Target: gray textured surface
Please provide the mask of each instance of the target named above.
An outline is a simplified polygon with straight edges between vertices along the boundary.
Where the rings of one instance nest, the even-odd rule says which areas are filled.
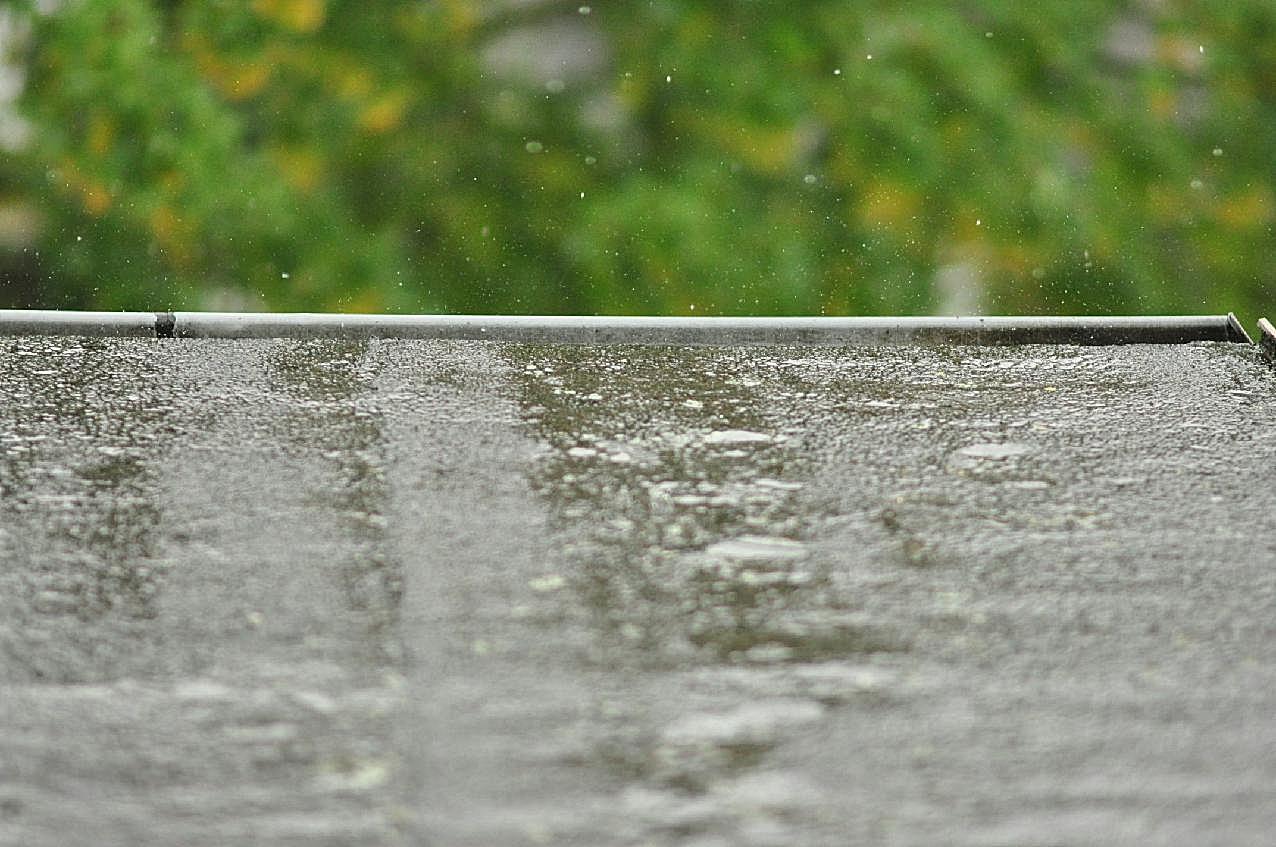
[[[523,347],[457,342],[43,340],[0,339],[0,844],[25,845],[434,844],[438,845],[1269,844],[1276,820],[1276,374],[1252,346],[782,349]]]

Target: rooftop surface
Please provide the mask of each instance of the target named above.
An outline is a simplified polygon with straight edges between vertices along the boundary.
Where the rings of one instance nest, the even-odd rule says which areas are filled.
[[[30,845],[847,845],[1269,844],[1276,818],[1276,375],[1254,345],[723,347],[532,346],[470,341],[61,338],[0,337],[0,844]]]

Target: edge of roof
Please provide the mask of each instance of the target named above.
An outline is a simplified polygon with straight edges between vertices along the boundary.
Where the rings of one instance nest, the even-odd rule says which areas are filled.
[[[0,310],[0,336],[49,335],[167,338],[376,338],[486,340],[522,343],[571,344],[724,345],[847,345],[958,344],[991,345],[1046,344],[1104,345],[1188,343],[1198,341],[1253,343],[1234,315],[1122,317],[1102,316],[1060,317],[671,317],[320,314],[312,313],[113,312],[38,310]]]

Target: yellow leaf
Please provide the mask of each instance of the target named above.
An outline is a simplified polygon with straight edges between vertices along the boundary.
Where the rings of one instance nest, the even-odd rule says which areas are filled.
[[[860,200],[856,213],[861,223],[870,227],[879,226],[903,234],[909,233],[916,227],[917,219],[922,207],[921,198],[915,191],[901,184],[883,180],[877,180],[869,186]]]
[[[280,147],[270,150],[270,158],[288,183],[300,191],[308,193],[314,190],[319,184],[324,171],[324,164],[322,158],[312,150],[300,147]]]
[[[407,93],[399,92],[384,95],[375,101],[361,112],[358,119],[358,127],[366,132],[373,134],[381,134],[397,128],[402,122],[408,101]]]
[[[1218,220],[1230,229],[1239,230],[1260,229],[1272,221],[1273,201],[1271,189],[1264,185],[1258,185],[1250,188],[1244,192],[1230,197],[1219,203],[1216,213]]]
[[[107,117],[97,113],[90,121],[87,136],[87,146],[94,155],[103,156],[110,150],[115,138],[115,124]]]
[[[105,214],[112,204],[112,198],[107,188],[99,183],[90,180],[82,187],[82,196],[85,209],[93,216],[99,217]]]
[[[281,25],[295,32],[307,34],[317,31],[326,20],[326,0],[253,0],[252,8],[258,15]]]

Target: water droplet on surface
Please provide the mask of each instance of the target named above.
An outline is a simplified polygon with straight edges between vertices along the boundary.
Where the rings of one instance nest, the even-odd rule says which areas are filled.
[[[1024,455],[1031,452],[1032,448],[1026,444],[1011,442],[1004,442],[1000,443],[984,443],[967,446],[957,451],[959,455],[974,458],[1000,460]]]
[[[767,443],[773,440],[771,436],[761,433],[750,431],[733,429],[710,432],[704,439],[706,444],[715,445],[734,445]]]
[[[211,680],[198,678],[183,681],[176,684],[172,693],[177,699],[185,701],[227,701],[234,698],[234,691],[225,685]]]
[[[562,575],[556,574],[550,574],[537,578],[531,579],[528,584],[530,589],[539,593],[547,593],[561,589],[566,585],[566,580]]]
[[[800,490],[804,487],[802,483],[790,482],[765,478],[755,480],[754,484],[757,488],[764,489],[782,491],[795,491]]]
[[[726,746],[739,748],[772,746],[784,731],[810,724],[822,718],[826,710],[818,702],[808,700],[789,699],[746,704],[724,713],[704,713],[688,715],[670,724],[662,734],[663,743],[677,747]]]
[[[748,535],[716,543],[706,548],[705,555],[714,558],[729,560],[736,563],[777,562],[788,562],[801,560],[809,556],[809,550],[804,543],[784,538]]]

